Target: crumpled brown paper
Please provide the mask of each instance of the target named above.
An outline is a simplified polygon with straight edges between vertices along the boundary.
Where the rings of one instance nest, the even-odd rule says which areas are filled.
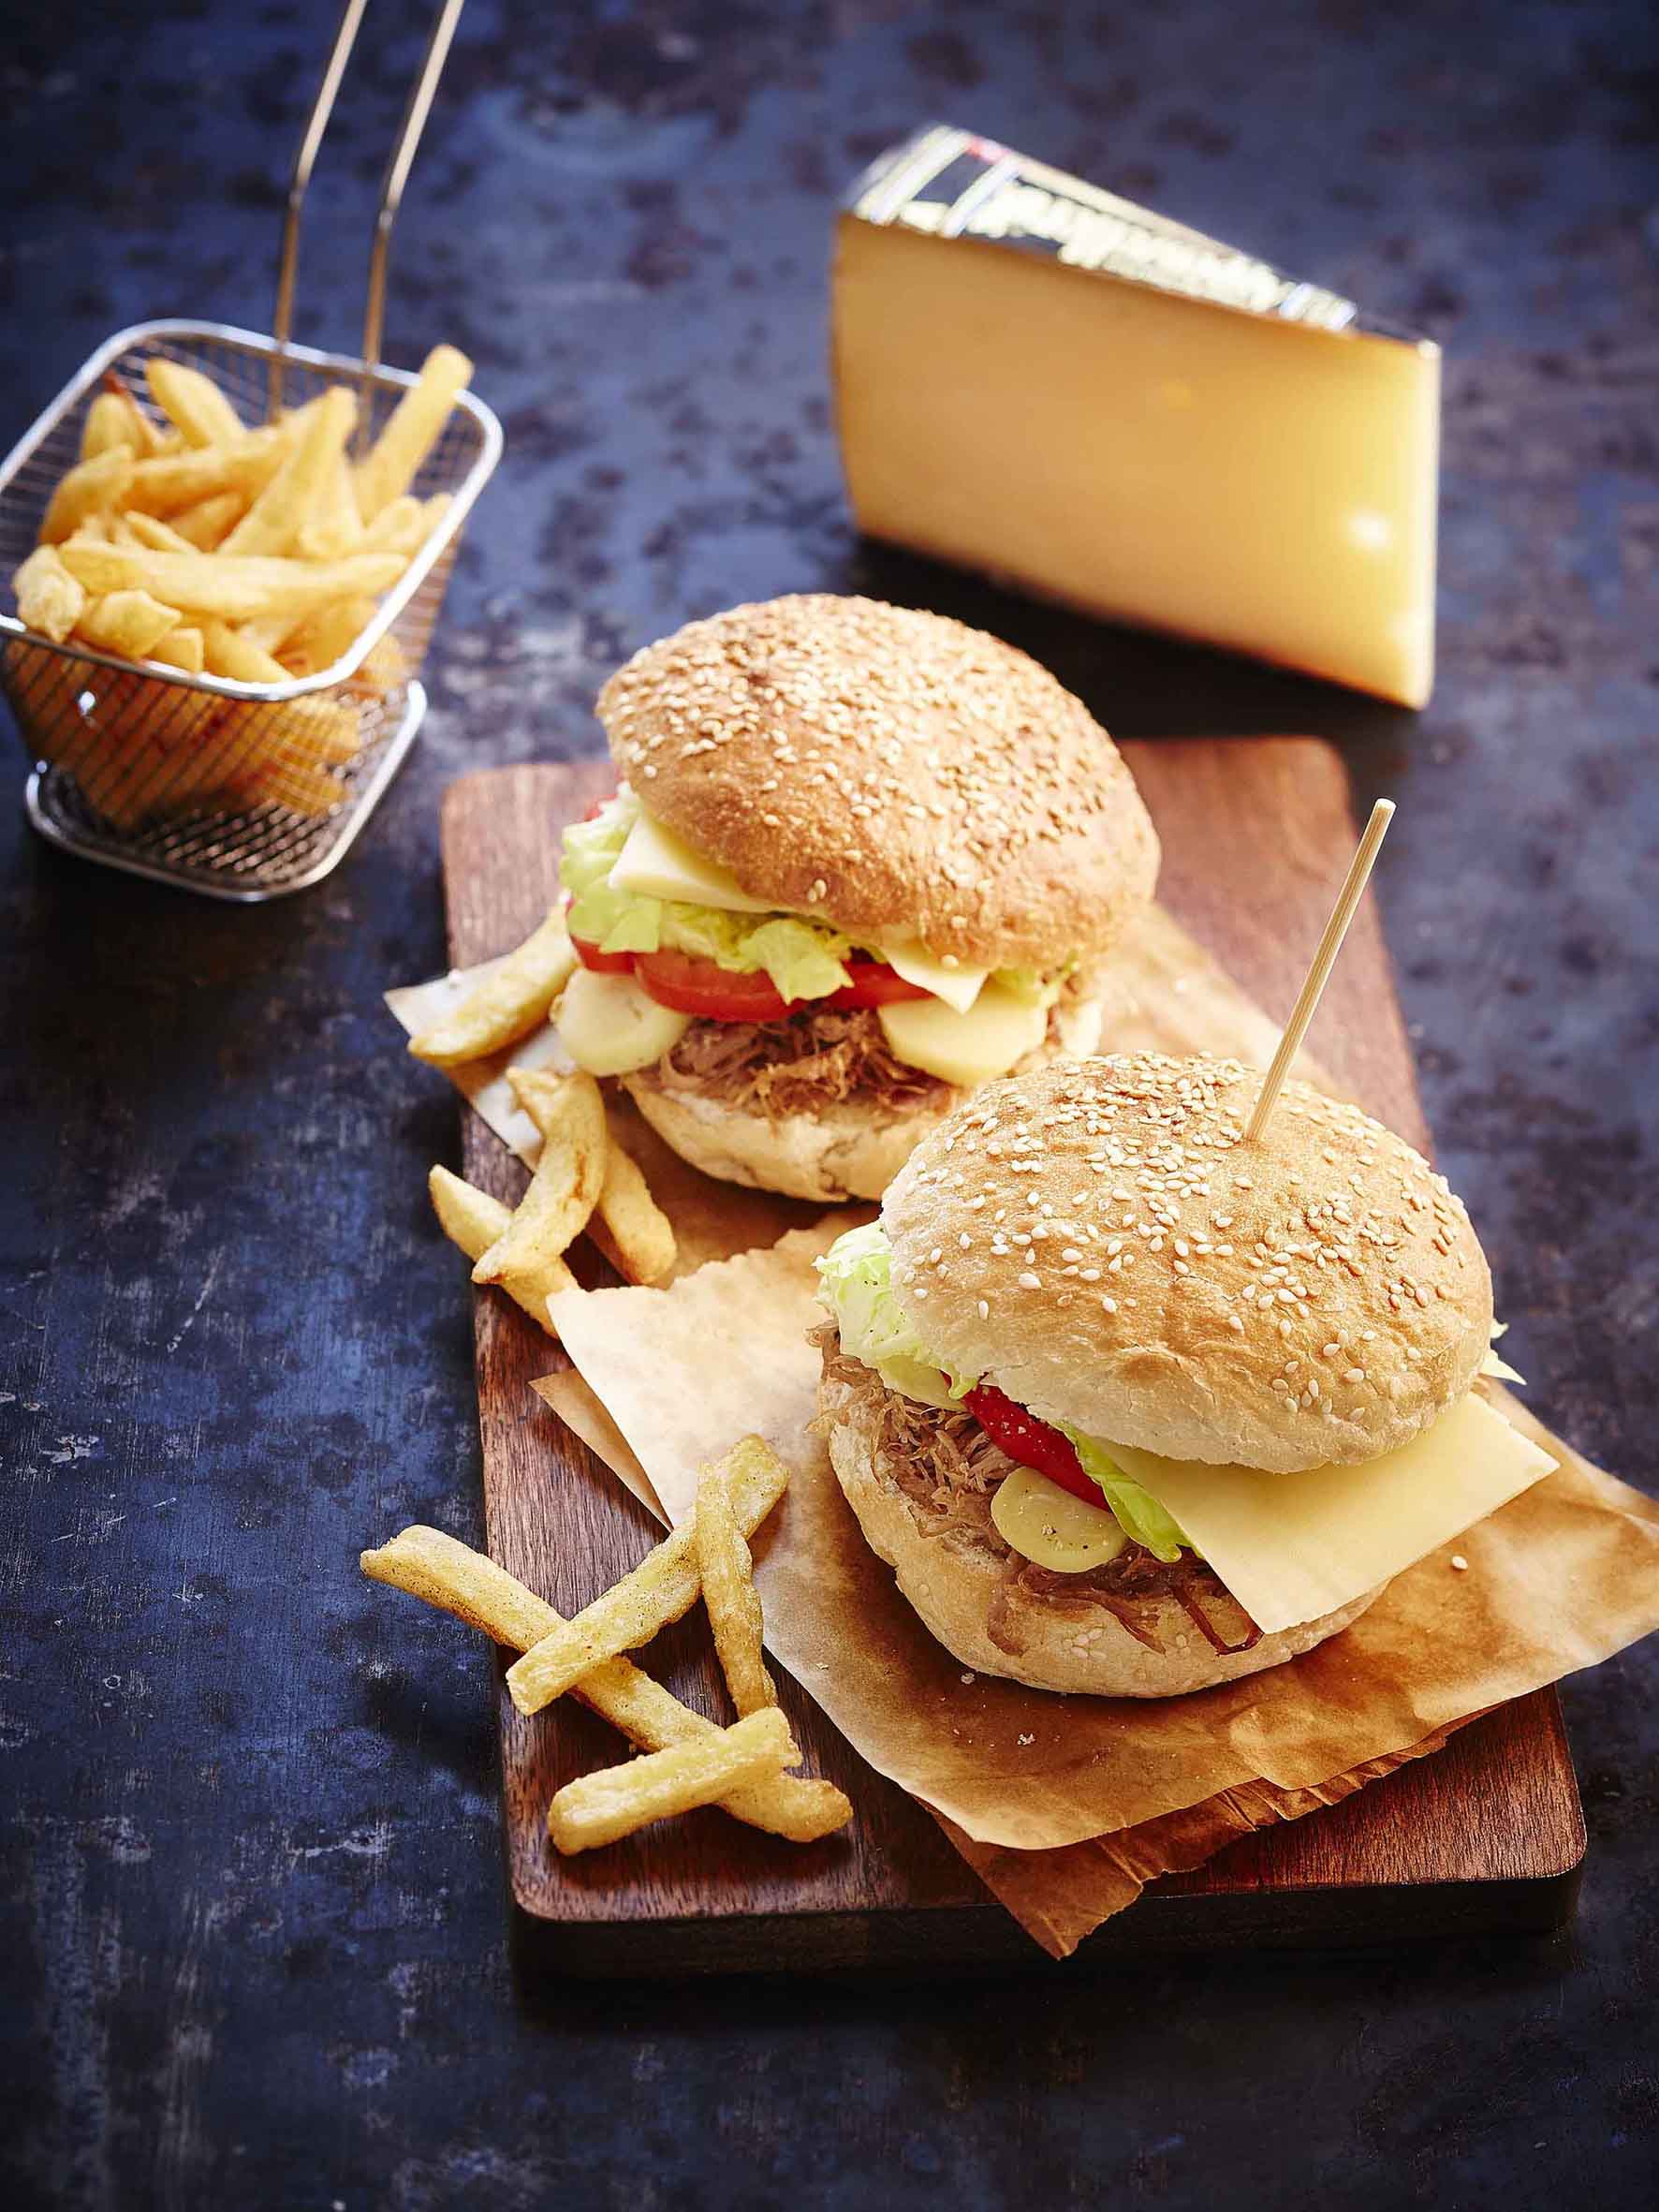
[[[658,1192],[672,1219],[681,1202],[704,1250],[721,1246],[706,1217],[741,1213],[749,1243],[763,1222],[777,1241],[685,1275],[668,1288],[566,1292],[553,1303],[553,1319],[579,1373],[549,1378],[543,1394],[654,1510],[677,1520],[690,1509],[697,1467],[747,1430],[765,1434],[797,1470],[787,1498],[755,1545],[770,1647],[869,1762],[924,1802],[989,1886],[1044,1947],[1063,1954],[1160,1873],[1194,1865],[1250,1829],[1334,1802],[1443,1741],[1475,1716],[1608,1656],[1659,1625],[1659,1507],[1570,1453],[1503,1391],[1490,1392],[1516,1423],[1558,1457],[1558,1471],[1407,1572],[1344,1635],[1278,1669],[1186,1698],[1149,1702],[1061,1697],[969,1673],[930,1637],[863,1541],[812,1428],[818,1359],[804,1334],[818,1319],[810,1258],[859,1215],[844,1213],[800,1228],[801,1208],[745,1192],[710,1201],[696,1176],[678,1198]],[[1226,1052],[1264,1064],[1275,1028],[1169,917],[1155,911],[1122,951],[1103,1035],[1110,1046]]]

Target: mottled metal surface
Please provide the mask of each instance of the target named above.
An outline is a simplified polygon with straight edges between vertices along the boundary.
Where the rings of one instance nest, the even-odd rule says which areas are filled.
[[[688,614],[792,586],[867,586],[956,610],[1031,646],[1124,731],[1319,729],[1343,742],[1362,800],[1386,788],[1403,803],[1378,879],[1432,1121],[1493,1254],[1514,1355],[1557,1425],[1611,1467],[1654,1485],[1659,630],[1659,234],[1654,22],[1646,6],[1085,6],[518,7],[473,0],[413,186],[392,277],[391,357],[458,339],[508,424],[509,453],[466,548],[433,659],[435,708],[414,761],[345,872],[291,906],[227,913],[51,854],[0,807],[0,1448],[7,1474],[0,1779],[5,1918],[1,2151],[13,2203],[89,2205],[667,2206],[1629,2205],[1652,2201],[1659,2128],[1654,1651],[1566,1686],[1593,1839],[1578,1930],[1564,1940],[1335,1960],[1246,1957],[1015,1988],[515,1986],[499,1873],[491,1660],[461,1630],[357,1581],[356,1548],[417,1516],[476,1536],[479,1492],[465,1297],[426,1216],[420,1172],[457,1143],[448,1094],[404,1057],[376,993],[441,961],[435,801],[462,767],[591,748],[590,695],[621,653]],[[1135,194],[1432,332],[1449,347],[1440,691],[1422,717],[1046,612],[849,539],[826,413],[823,276],[832,193],[882,143],[942,112]],[[67,1],[8,21],[0,376],[5,425],[20,428],[110,328],[154,313],[267,320],[280,180],[331,9],[321,5],[93,7]],[[375,9],[322,168],[301,267],[301,336],[353,342],[375,178],[419,37]]]

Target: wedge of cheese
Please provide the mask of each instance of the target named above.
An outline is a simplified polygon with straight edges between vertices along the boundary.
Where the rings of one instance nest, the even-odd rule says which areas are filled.
[[[1408,1444],[1367,1463],[1288,1474],[1172,1460],[1114,1443],[1106,1447],[1115,1462],[1166,1509],[1257,1625],[1269,1633],[1322,1616],[1391,1578],[1456,1537],[1552,1470],[1557,1462],[1513,1428],[1486,1400],[1470,1394]]]
[[[1432,682],[1440,361],[1434,345],[1365,321],[1351,302],[1285,277],[1255,258],[969,134],[938,126],[874,165],[840,219],[833,288],[834,372],[844,468],[855,518],[862,530],[1114,619],[1181,634],[1299,669],[1416,707]]]

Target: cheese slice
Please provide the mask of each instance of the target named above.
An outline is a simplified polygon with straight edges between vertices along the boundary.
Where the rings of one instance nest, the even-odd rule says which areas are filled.
[[[938,128],[875,163],[840,220],[833,287],[834,363],[840,434],[851,506],[860,529],[1111,618],[1187,636],[1310,671],[1414,707],[1426,701],[1432,682],[1440,359],[1433,344],[1367,322],[1350,302],[1284,277],[1262,261],[989,142]]]
[[[1105,1445],[1114,1461],[1163,1505],[1260,1629],[1269,1633],[1320,1617],[1401,1572],[1508,1501],[1553,1468],[1557,1462],[1514,1429],[1487,1401],[1471,1393],[1409,1443],[1369,1462],[1289,1474],[1173,1460],[1114,1443]]]
[[[1042,1042],[1048,1029],[1047,1009],[994,983],[988,985],[964,1013],[936,998],[899,1000],[878,1008],[878,1018],[890,1049],[898,1058],[961,1088],[971,1089],[1005,1074]]]
[[[947,964],[915,939],[896,947],[885,946],[881,949],[898,975],[940,998],[962,1014],[973,1008],[990,972],[987,968]]]
[[[776,910],[772,903],[743,893],[730,871],[702,855],[675,833],[642,811],[629,833],[608,879],[617,891],[741,913],[769,913]]]

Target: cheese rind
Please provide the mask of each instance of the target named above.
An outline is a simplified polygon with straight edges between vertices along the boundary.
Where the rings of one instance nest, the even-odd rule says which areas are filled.
[[[1417,707],[1432,687],[1440,353],[1431,344],[1350,325],[1339,329],[1219,302],[986,237],[952,234],[952,214],[918,197],[888,210],[868,192],[840,221],[833,297],[835,385],[845,474],[856,522],[868,534],[979,569],[1092,612],[1201,640],[1318,674]]]
[[[1490,1513],[1555,1467],[1555,1460],[1515,1430],[1487,1401],[1472,1393],[1405,1446],[1358,1466],[1329,1466],[1293,1474],[1171,1460],[1112,1442],[1104,1449],[1168,1512],[1255,1623],[1268,1633],[1318,1618],[1392,1578]]]

